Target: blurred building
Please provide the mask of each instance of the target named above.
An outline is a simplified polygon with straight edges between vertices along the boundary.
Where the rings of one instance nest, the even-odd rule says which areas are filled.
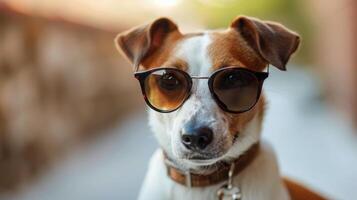
[[[133,82],[133,78],[128,76],[131,70],[130,66],[117,53],[112,40],[120,29],[113,31],[82,25],[64,20],[60,18],[50,18],[36,15],[0,3],[0,191],[15,188],[43,170],[62,154],[78,143],[95,135],[101,130],[109,126],[115,122],[135,105]]]
[[[316,72],[322,79],[324,85],[323,86],[328,99],[338,110],[342,110],[349,118],[353,118],[354,125],[357,127],[357,44],[357,25],[356,21],[357,17],[357,1],[353,0],[326,1],[322,0],[316,0],[312,1],[307,1],[307,4],[311,5],[311,19],[314,25],[315,36],[314,45],[315,61],[317,61],[317,67]]]

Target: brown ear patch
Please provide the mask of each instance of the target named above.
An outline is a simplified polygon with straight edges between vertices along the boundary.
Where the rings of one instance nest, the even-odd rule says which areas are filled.
[[[299,45],[300,41],[299,35],[291,31],[280,24],[272,22],[264,21],[249,17],[242,16],[237,18],[232,22],[231,27],[233,29],[240,33],[242,37],[246,40],[249,46],[250,46],[258,53],[269,63],[273,65],[281,70],[286,70],[286,65],[291,56],[297,49]]]
[[[177,58],[173,55],[174,53],[175,48],[179,42],[180,42],[183,37],[181,33],[173,32],[165,38],[165,39],[161,44],[160,48],[157,48],[156,51],[151,52],[150,54],[151,55],[144,58],[141,63],[144,68],[147,69],[163,66],[170,67],[175,67],[180,69],[184,69],[187,68],[187,63],[182,60]]]
[[[138,67],[143,61],[148,58],[162,47],[165,42],[167,38],[173,34],[175,36],[170,38],[176,38],[181,35],[177,27],[177,25],[167,18],[159,18],[151,23],[146,25],[139,26],[132,29],[119,34],[118,35],[115,40],[115,43],[118,50],[136,67]]]
[[[241,37],[239,33],[231,29],[221,32],[215,32],[211,34],[212,42],[209,47],[209,54],[211,61],[212,59],[212,64],[213,70],[220,69],[218,68],[229,66],[235,66],[244,67],[253,70],[257,71],[261,71],[267,64],[267,62],[249,46],[245,40]]]

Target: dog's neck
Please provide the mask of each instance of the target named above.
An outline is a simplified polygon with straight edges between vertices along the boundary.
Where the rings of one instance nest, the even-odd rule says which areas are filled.
[[[244,200],[264,200],[268,199],[281,200],[288,200],[288,194],[285,188],[282,184],[274,151],[268,143],[261,141],[260,144],[259,152],[254,160],[242,171],[233,177],[232,182],[233,186],[238,187]],[[161,150],[155,151],[155,153],[150,162],[149,171],[145,179],[143,187],[140,193],[139,199],[161,200],[170,199],[203,199],[212,200],[217,199],[217,192],[227,181],[213,185],[204,187],[194,187],[190,188],[176,182],[167,176],[166,170],[167,169],[163,161],[164,158]]]
[[[189,170],[184,171],[175,166],[175,164],[170,160],[164,152],[164,158],[168,176],[174,181],[182,185],[189,187],[203,187],[216,184],[225,180],[227,180],[230,173],[234,176],[238,174],[251,164],[251,162],[256,158],[259,151],[259,143],[254,144],[242,155],[228,163],[223,161],[219,161],[219,162],[212,165],[217,166],[215,170],[208,173],[193,172]],[[208,168],[211,166],[207,166]]]

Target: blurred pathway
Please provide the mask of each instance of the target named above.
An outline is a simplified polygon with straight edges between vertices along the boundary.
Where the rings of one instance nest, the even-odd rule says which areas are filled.
[[[263,137],[273,143],[278,155],[282,173],[298,180],[318,190],[331,195],[336,199],[354,200],[357,195],[357,133],[354,134],[348,123],[335,113],[326,109],[325,105],[320,102],[317,84],[311,76],[305,72],[290,67],[289,72],[278,72],[274,69],[266,84],[265,89],[269,102],[264,128]],[[68,156],[61,164],[54,168],[36,183],[16,196],[0,198],[8,200],[79,200],[83,199],[90,200],[128,200],[135,199],[145,172],[150,155],[156,147],[156,143],[147,126],[146,113],[134,113],[103,137],[96,140]]]

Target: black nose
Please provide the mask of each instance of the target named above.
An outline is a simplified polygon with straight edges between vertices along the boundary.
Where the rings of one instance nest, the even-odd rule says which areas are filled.
[[[207,127],[201,127],[196,129],[186,130],[181,136],[181,140],[184,145],[189,149],[194,150],[202,150],[212,142],[213,138],[213,133],[211,129]]]

